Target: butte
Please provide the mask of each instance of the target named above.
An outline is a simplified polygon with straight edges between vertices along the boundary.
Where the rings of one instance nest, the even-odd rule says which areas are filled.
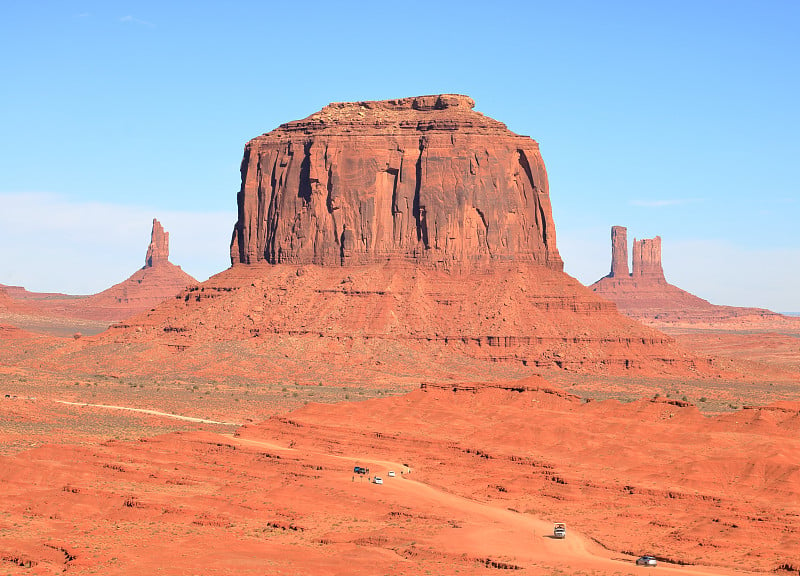
[[[708,361],[687,353],[669,337],[619,314],[615,306],[565,274],[557,246],[547,175],[537,142],[474,110],[474,100],[464,95],[445,94],[380,101],[334,103],[302,120],[290,122],[247,143],[241,167],[241,187],[237,197],[238,213],[230,247],[232,267],[151,310],[129,319],[69,354],[74,363],[93,345],[118,347],[117,366],[138,373],[154,363],[191,374],[223,378],[235,375],[263,381],[284,377],[313,380],[418,383],[428,377],[455,380],[520,376],[541,370],[610,373],[702,374],[713,370]]]

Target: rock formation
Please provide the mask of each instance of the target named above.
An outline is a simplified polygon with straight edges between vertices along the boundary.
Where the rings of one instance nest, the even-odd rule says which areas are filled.
[[[633,257],[632,276],[635,278],[649,279],[658,282],[665,282],[661,261],[661,239],[659,235],[654,238],[638,240],[634,239],[633,246]]]
[[[44,317],[67,318],[107,322],[123,320],[137,313],[153,308],[166,299],[173,297],[186,287],[196,283],[194,278],[169,261],[169,236],[158,220],[154,218],[151,234],[151,240],[146,253],[145,265],[126,280],[99,293],[89,296],[72,296],[64,294],[49,294],[29,292],[22,287],[4,287],[14,304],[6,307],[29,317]]]
[[[163,227],[157,219],[153,219],[153,225],[151,235],[151,241],[148,247],[145,263],[145,267],[151,267],[168,261],[169,257],[169,233],[164,231]]]
[[[465,96],[448,94],[389,100],[330,104],[304,120],[290,122],[247,143],[241,168],[242,183],[238,198],[238,218],[231,245],[232,262],[253,264],[257,262],[334,265],[362,264],[397,259],[451,267],[506,260],[534,262],[560,271],[563,266],[557,248],[546,173],[537,143],[528,137],[515,135],[503,124],[473,110],[474,100]]]
[[[242,164],[242,186],[237,198],[239,213],[231,245],[232,267],[155,308],[107,331],[107,341],[146,356],[127,359],[127,370],[139,370],[167,350],[180,351],[180,358],[169,357],[170,366],[185,374],[198,370],[273,380],[281,373],[362,382],[370,386],[405,373],[417,378],[458,378],[542,369],[594,372],[719,373],[707,360],[688,354],[665,335],[622,316],[613,306],[564,273],[556,244],[544,163],[534,140],[513,134],[502,124],[473,111],[473,101],[465,96],[443,95],[374,102],[332,104],[304,120],[289,123],[247,143]],[[222,342],[235,352],[209,366],[208,353]]]
[[[632,273],[628,274],[626,228],[614,225],[611,232],[612,242],[612,272],[590,286],[593,291],[616,304],[620,311],[630,317],[661,327],[671,326],[679,322],[701,323],[736,322],[797,324],[796,320],[764,309],[718,306],[668,283],[665,278],[661,262],[661,237],[633,241]]]
[[[621,226],[613,226],[611,230],[612,250],[612,262],[609,277],[626,277],[630,276],[628,262],[627,229]]]

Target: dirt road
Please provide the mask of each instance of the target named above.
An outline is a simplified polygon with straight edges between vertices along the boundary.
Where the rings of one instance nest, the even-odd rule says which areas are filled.
[[[543,569],[615,575],[670,574],[689,576],[743,576],[751,573],[731,569],[702,566],[683,566],[660,562],[657,568],[635,566],[635,558],[608,550],[569,527],[566,540],[552,538],[553,519],[547,520],[460,496],[413,479],[415,475],[400,463],[356,455],[335,455],[306,448],[299,449],[264,440],[248,439],[225,434],[226,440],[244,448],[262,449],[289,452],[300,461],[316,465],[329,463],[326,481],[347,490],[379,490],[381,496],[413,509],[435,512],[439,517],[451,519],[451,525],[442,527],[429,545],[445,553],[478,558],[491,558],[512,567],[537,573]],[[62,404],[130,411],[193,422],[237,426],[235,422],[223,422],[145,409],[54,400]],[[353,483],[352,468],[354,464],[370,466],[371,474],[382,476],[384,485]],[[388,470],[394,470],[398,476],[388,477]]]
[[[291,452],[297,458],[318,464],[328,461],[343,461],[369,465],[371,474],[383,477],[384,484],[370,486],[386,496],[415,509],[434,510],[446,517],[453,519],[457,527],[443,530],[441,534],[431,545],[444,552],[499,559],[523,569],[554,567],[573,571],[592,570],[610,574],[671,574],[687,576],[741,576],[749,573],[723,568],[700,566],[684,566],[660,562],[656,568],[636,566],[634,557],[607,550],[595,542],[568,527],[567,539],[552,538],[553,522],[547,520],[462,497],[412,479],[414,474],[399,474],[405,467],[400,463],[355,456],[332,455],[305,449],[301,450],[266,441],[232,437],[232,441],[241,446]],[[333,478],[329,481],[351,483],[351,474],[338,472],[341,478]],[[392,479],[386,473],[393,469],[398,475]],[[354,490],[364,485],[356,483]]]
[[[65,401],[56,399],[54,402],[67,405],[78,406],[103,408],[107,409],[128,411],[169,418],[198,423],[214,424],[232,426],[241,426],[243,423],[217,421],[195,417],[173,414],[159,411],[122,406],[112,405],[95,404]]]

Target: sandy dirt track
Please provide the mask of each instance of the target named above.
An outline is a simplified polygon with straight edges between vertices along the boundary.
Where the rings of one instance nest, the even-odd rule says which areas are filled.
[[[75,406],[80,406],[100,408],[128,411],[157,416],[182,420],[184,421],[207,424],[214,424],[232,426],[240,426],[242,423],[232,422],[228,422],[218,421],[196,417],[186,416],[153,410],[114,405],[95,404],[78,402],[73,402],[61,400],[53,400],[58,403]]]
[[[405,468],[402,463],[351,456],[334,455],[297,449],[266,441],[232,437],[232,441],[241,446],[291,452],[300,459],[320,463],[330,460],[358,461],[369,465],[371,475],[383,477],[384,484],[373,488],[383,491],[387,497],[417,509],[435,510],[452,518],[457,524],[458,538],[444,536],[436,543],[447,553],[510,559],[510,565],[524,569],[543,562],[568,567],[574,570],[598,569],[618,574],[625,569],[637,574],[648,574],[655,569],[660,574],[704,575],[741,575],[747,572],[712,567],[675,565],[662,562],[654,569],[635,565],[635,558],[607,550],[591,540],[569,529],[566,540],[551,538],[553,522],[456,495],[412,479],[413,473],[398,473]],[[391,469],[399,474],[394,479],[385,475]]]

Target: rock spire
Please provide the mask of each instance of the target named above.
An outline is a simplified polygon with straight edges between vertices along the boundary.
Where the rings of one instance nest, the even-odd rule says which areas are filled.
[[[636,278],[646,278],[661,281],[665,281],[661,260],[661,236],[656,236],[655,238],[638,240],[634,238],[633,247],[632,277]]]
[[[169,256],[169,233],[165,231],[160,222],[154,217],[151,234],[151,240],[147,250],[145,267],[152,267],[162,263],[168,262]]]
[[[612,259],[610,277],[626,277],[630,276],[628,262],[627,229],[622,226],[612,226],[611,230],[612,250]]]

